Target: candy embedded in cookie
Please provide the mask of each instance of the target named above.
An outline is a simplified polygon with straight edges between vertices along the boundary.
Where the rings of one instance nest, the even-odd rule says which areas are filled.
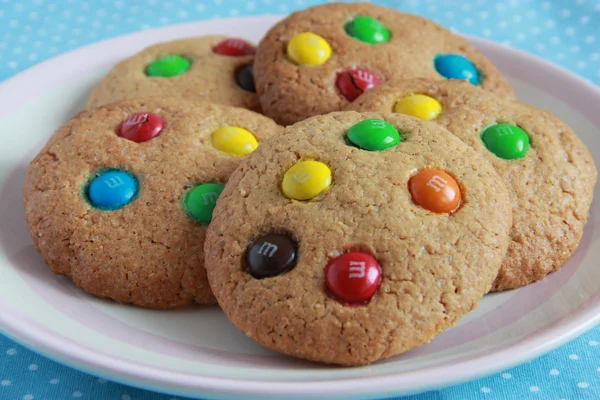
[[[517,288],[542,279],[565,264],[578,247],[587,219],[597,178],[597,171],[591,154],[569,126],[552,114],[524,103],[501,98],[472,85],[456,81],[430,81],[417,79],[389,81],[369,91],[346,108],[350,110],[400,113],[431,120],[447,129],[474,149],[492,164],[507,186],[513,202],[513,225],[507,254],[492,291]],[[428,100],[412,102],[417,97]],[[454,207],[453,202],[446,209]]]
[[[215,207],[205,246],[207,274],[216,297],[232,323],[252,339],[273,350],[310,360],[347,365],[362,365],[398,354],[426,343],[471,310],[492,285],[506,249],[511,221],[511,207],[506,189],[490,164],[446,130],[433,123],[401,115],[347,112],[339,112],[307,119],[287,128],[283,134],[262,144],[259,150],[248,157],[233,174]]]
[[[214,304],[215,300],[206,278],[203,247],[206,229],[212,219],[215,206],[229,176],[246,156],[257,150],[267,138],[281,133],[282,128],[266,117],[244,109],[206,103],[166,100],[123,102],[81,113],[62,127],[30,164],[25,184],[24,197],[26,216],[33,242],[53,271],[70,277],[82,289],[94,295],[145,307],[169,309],[194,303]]]
[[[323,114],[341,109],[361,96],[365,92],[390,79],[408,79],[420,77],[433,80],[464,80],[505,97],[514,97],[511,87],[498,69],[466,40],[431,21],[416,16],[368,3],[335,3],[312,7],[292,14],[271,28],[259,44],[256,55],[254,74],[256,88],[264,113],[284,125],[289,125],[311,116]]]
[[[260,107],[255,88],[253,73],[254,54],[256,50],[254,45],[240,38],[229,38],[222,36],[203,36],[203,37],[183,39],[155,44],[126,59],[115,66],[93,90],[88,101],[88,109],[103,105],[126,100],[149,99],[159,99],[170,97],[193,101],[204,100],[222,104],[245,108],[257,111]]]

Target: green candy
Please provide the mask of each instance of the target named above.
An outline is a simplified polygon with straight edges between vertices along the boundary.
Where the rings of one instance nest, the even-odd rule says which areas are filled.
[[[401,142],[401,138],[397,129],[389,123],[381,119],[367,119],[354,125],[348,130],[347,137],[348,140],[359,148],[370,151],[381,151],[394,146]]]
[[[385,43],[389,41],[391,35],[389,30],[383,23],[372,17],[366,16],[358,16],[345,25],[345,30],[348,35],[358,40],[371,44]]]
[[[189,217],[201,223],[206,225],[210,223],[212,219],[212,214],[219,196],[223,190],[223,185],[214,183],[206,183],[194,187],[185,197],[183,203],[183,207]]]
[[[191,67],[191,61],[183,56],[175,55],[168,55],[159,58],[147,65],[146,72],[146,76],[157,77],[173,77],[184,73]]]
[[[530,140],[528,134],[523,130],[516,126],[508,124],[498,124],[487,127],[481,135],[482,140],[488,150],[500,158],[508,160],[512,160],[521,158],[525,156],[530,145]]]

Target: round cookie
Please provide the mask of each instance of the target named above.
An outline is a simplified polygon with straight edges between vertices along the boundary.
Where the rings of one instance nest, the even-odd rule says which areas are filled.
[[[474,308],[493,283],[506,250],[511,220],[511,209],[506,188],[491,166],[466,145],[438,125],[404,116],[373,113],[335,112],[327,115],[313,117],[289,127],[275,140],[270,140],[244,161],[232,175],[219,200],[205,243],[205,257],[209,282],[219,303],[234,325],[255,341],[273,350],[309,360],[346,365],[362,365],[398,354],[426,343]]]
[[[282,128],[266,117],[244,109],[205,103],[184,102],[169,100],[123,102],[82,112],[60,128],[30,164],[25,181],[24,202],[26,217],[34,244],[52,270],[57,274],[69,276],[75,284],[93,295],[150,308],[174,308],[192,303],[215,304],[204,269],[203,245],[207,224],[210,220],[213,208],[224,183],[243,158],[241,154],[248,153],[270,136],[280,133]]]
[[[520,102],[506,100],[462,82],[417,80],[395,80],[379,86],[349,105],[348,109],[367,111],[390,112],[396,111],[432,120],[443,126],[473,148],[493,165],[508,187],[512,198],[514,223],[507,255],[493,287],[494,291],[517,288],[542,279],[565,264],[578,247],[588,215],[597,178],[597,171],[591,154],[570,127],[551,113]]]
[[[496,67],[466,40],[429,20],[369,3],[337,3],[317,6],[295,13],[275,25],[260,42],[256,53],[254,76],[263,112],[281,124],[288,125],[312,116],[340,110],[367,89],[394,77],[405,78],[421,77],[434,80],[453,79],[469,79],[475,84],[506,97],[514,97],[511,87]]]
[[[241,39],[222,36],[203,36],[203,37],[183,39],[156,44],[149,47],[117,64],[93,90],[88,101],[88,109],[120,101],[155,98],[160,99],[167,97],[182,98],[188,100],[204,100],[259,111],[260,107],[255,88],[252,71],[255,49],[253,45]]]

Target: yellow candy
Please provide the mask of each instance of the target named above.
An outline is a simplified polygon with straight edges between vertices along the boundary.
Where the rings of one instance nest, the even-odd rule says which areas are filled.
[[[307,160],[296,163],[284,175],[282,183],[282,190],[286,197],[297,200],[308,200],[315,197],[330,187],[332,180],[332,176],[331,171],[328,166],[321,162],[311,160]]]
[[[425,120],[433,120],[438,117],[442,110],[441,104],[435,99],[429,96],[418,94],[405,97],[397,102],[393,110],[397,113],[410,115]]]
[[[211,136],[213,147],[222,152],[238,156],[243,156],[248,154],[255,150],[258,146],[258,142],[252,133],[245,129],[240,127],[229,126],[220,128],[214,131]]]
[[[306,65],[319,65],[324,63],[331,57],[331,48],[328,42],[319,35],[309,32],[306,32],[295,35],[289,42],[287,48],[287,53],[291,60],[297,64]]]

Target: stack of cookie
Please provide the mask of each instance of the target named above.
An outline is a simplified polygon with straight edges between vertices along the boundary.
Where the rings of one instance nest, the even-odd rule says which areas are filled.
[[[144,307],[168,309],[193,304],[219,304],[234,325],[255,341],[275,351],[310,360],[345,365],[364,365],[426,344],[474,308],[485,293],[521,287],[540,280],[566,263],[578,246],[590,207],[597,176],[593,157],[571,129],[552,114],[516,101],[511,87],[495,66],[465,40],[428,20],[370,4],[327,4],[292,14],[272,27],[257,47],[242,39],[214,36],[186,39],[152,46],[117,65],[91,93],[88,109],[63,125],[31,163],[25,184],[24,203],[33,243],[55,273],[71,277],[74,283],[93,295]]]

